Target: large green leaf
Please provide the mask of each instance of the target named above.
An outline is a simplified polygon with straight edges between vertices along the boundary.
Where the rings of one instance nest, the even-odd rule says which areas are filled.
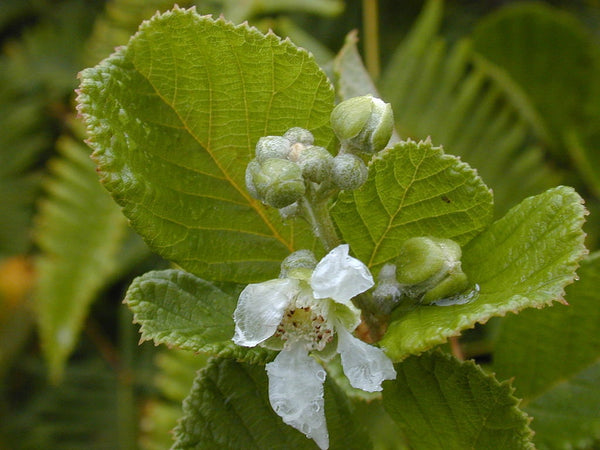
[[[411,354],[419,353],[478,323],[485,323],[491,316],[502,316],[509,312],[517,312],[528,307],[543,307],[563,297],[564,287],[574,280],[578,263],[585,254],[583,226],[585,212],[581,198],[571,187],[557,187],[537,196],[526,199],[493,224],[468,244],[463,251],[462,267],[471,282],[479,285],[480,293],[471,303],[443,307],[422,305],[407,311],[399,309],[381,343],[393,359],[400,360]]]
[[[493,368],[500,378],[513,378],[518,394],[524,397],[526,408],[535,418],[532,425],[536,433],[536,441],[561,443],[560,447],[572,446],[577,447],[579,442],[600,437],[600,398],[598,361],[600,357],[600,312],[597,288],[600,284],[600,252],[583,261],[578,273],[581,280],[566,288],[566,299],[570,305],[558,305],[539,311],[535,310],[525,311],[517,316],[506,317],[502,322],[494,354]],[[556,422],[564,422],[565,426],[556,427]],[[578,414],[571,408],[580,409]]]
[[[41,204],[36,226],[36,241],[42,252],[36,262],[38,278],[34,296],[36,302],[39,330],[42,347],[49,366],[51,378],[60,378],[64,363],[74,347],[91,303],[119,265],[116,257],[126,231],[126,221],[115,204],[99,183],[87,148],[68,138],[63,138],[57,146],[63,157],[54,159],[50,164],[51,178],[44,184],[49,195]]]
[[[184,403],[184,415],[175,431],[176,442],[173,448],[182,449],[203,449],[228,448],[251,449],[316,449],[317,446],[298,431],[284,424],[280,417],[276,415],[269,403],[267,391],[267,378],[264,366],[244,364],[227,359],[215,359],[208,367],[199,373],[190,392]],[[362,427],[353,420],[348,400],[336,385],[327,380],[325,392],[325,405],[331,449],[346,449],[351,448],[370,449],[371,445]]]
[[[395,52],[382,76],[380,86],[382,97],[393,105],[397,129],[402,138],[424,139],[429,136],[474,167],[493,190],[497,212],[502,214],[524,197],[536,194],[559,183],[557,173],[549,169],[539,148],[531,145],[531,135],[540,136],[540,126],[533,105],[527,97],[514,94],[514,84],[502,83],[473,51],[470,40],[461,40],[451,47],[437,34],[441,23],[444,1],[429,0],[414,27]]]
[[[371,268],[377,268],[398,256],[401,244],[406,239],[417,236],[430,236],[453,239],[463,245],[476,235],[492,220],[492,195],[473,169],[453,156],[445,155],[440,147],[433,147],[430,141],[421,142],[405,141],[376,155],[369,167],[369,180],[360,190],[346,191],[341,194],[333,210],[333,215],[345,241],[349,243],[356,256]]]
[[[311,247],[313,239],[308,226],[302,223],[284,224],[276,210],[268,209],[250,197],[245,188],[244,172],[259,136],[281,134],[294,125],[312,130],[318,144],[328,146],[333,138],[328,122],[333,103],[333,93],[329,82],[308,53],[272,34],[264,35],[246,25],[236,26],[224,21],[199,16],[195,11],[176,9],[145,22],[127,45],[94,68],[83,71],[79,97],[80,109],[87,123],[90,139],[103,181],[135,228],[155,251],[198,276],[224,281],[249,282],[276,276],[280,260],[297,247]]]
[[[125,301],[134,314],[134,322],[139,323],[142,340],[152,340],[157,345],[162,343],[199,352],[208,344],[231,340],[234,330],[233,313],[237,300],[206,281],[180,270],[166,270],[162,271],[151,271],[135,279],[127,291]]]
[[[180,270],[150,271],[135,279],[127,291],[125,301],[134,314],[134,322],[141,324],[140,332],[142,341],[151,339],[156,345],[165,344],[170,347],[175,347],[255,363],[262,363],[273,359],[273,352],[262,347],[248,348],[235,345],[232,341],[234,330],[233,312],[236,306],[237,298],[225,292],[209,282]]]
[[[416,450],[451,449],[488,449],[509,450],[534,448],[530,441],[532,433],[528,425],[530,419],[518,408],[519,400],[513,396],[513,388],[507,383],[500,383],[491,375],[486,374],[472,362],[460,362],[449,355],[438,352],[432,352],[418,357],[414,356],[395,366],[397,373],[396,380],[384,382],[383,401],[386,410],[404,431],[411,448]]]

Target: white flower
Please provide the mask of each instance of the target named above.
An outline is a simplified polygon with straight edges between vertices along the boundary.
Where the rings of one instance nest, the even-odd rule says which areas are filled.
[[[324,383],[327,373],[308,352],[323,351],[328,344],[336,345],[334,338],[337,334],[337,351],[340,355],[345,375],[353,387],[370,392],[380,391],[382,382],[387,379],[394,379],[396,374],[392,364],[383,351],[356,338],[351,334],[360,322],[360,311],[352,304],[351,299],[375,285],[368,269],[363,263],[349,255],[349,245],[340,245],[323,258],[312,270],[302,266],[296,269],[286,270],[286,277],[248,286],[241,293],[234,313],[235,333],[233,340],[238,345],[250,347],[259,345],[282,350],[274,360],[266,366],[269,382],[269,398],[274,411],[289,425],[301,431],[309,438],[313,439],[322,450],[328,448],[329,441],[324,408]]]

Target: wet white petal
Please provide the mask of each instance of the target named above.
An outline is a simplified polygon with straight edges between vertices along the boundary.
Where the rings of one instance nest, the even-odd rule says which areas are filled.
[[[381,349],[370,345],[352,336],[347,330],[340,327],[337,329],[338,335],[338,352],[341,356],[343,369],[346,376],[353,387],[369,392],[382,391],[381,383],[387,379],[395,379],[396,375],[392,362]]]
[[[276,279],[261,283],[248,285],[240,294],[237,306],[234,312],[235,332],[233,340],[237,345],[252,347],[272,336],[275,332],[283,316],[285,310],[299,290],[298,281],[293,279]]]
[[[283,420],[287,424],[297,429],[316,442],[321,449],[328,449],[329,441],[324,409],[324,392],[323,383],[327,373],[313,358],[309,357],[305,347],[301,342],[297,342],[289,348],[279,353],[273,362],[266,365],[269,382],[269,400],[274,410]]]
[[[350,299],[355,296],[367,290],[374,285],[373,279],[367,267],[359,260],[349,256],[349,247],[346,243],[335,248],[318,263],[311,277],[311,286],[314,292],[315,298],[331,298],[340,303],[351,304]]]

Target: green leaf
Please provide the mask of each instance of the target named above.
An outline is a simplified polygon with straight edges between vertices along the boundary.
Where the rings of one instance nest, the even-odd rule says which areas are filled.
[[[519,395],[524,397],[526,408],[534,417],[533,427],[536,432],[536,441],[563,443],[559,447],[578,447],[581,440],[600,438],[600,392],[597,388],[600,374],[598,363],[600,356],[600,313],[597,288],[600,284],[600,253],[596,252],[584,261],[578,271],[579,281],[567,287],[565,298],[570,302],[568,306],[558,304],[540,311],[536,310],[525,311],[517,316],[509,316],[502,321],[494,352],[493,369],[500,378],[512,378]],[[564,421],[565,426],[556,427],[556,421]]]
[[[500,82],[475,53],[469,40],[461,40],[451,47],[438,35],[444,2],[429,0],[418,20],[407,37],[394,53],[382,76],[380,85],[382,97],[393,105],[397,130],[403,138],[424,139],[429,136],[476,169],[493,191],[497,213],[502,214],[524,197],[538,193],[559,183],[558,174],[546,165],[542,151],[531,144],[531,135],[539,134],[531,113],[535,109],[526,96],[515,96],[510,86]]]
[[[164,344],[198,352],[203,351],[206,345],[231,340],[234,333],[233,313],[237,300],[219,289],[212,284],[193,275],[179,270],[150,271],[135,279],[127,291],[125,301],[134,314],[134,322],[140,324],[141,341],[152,340],[156,345]]]
[[[572,15],[541,3],[525,2],[506,7],[487,17],[478,24],[472,36],[474,49],[502,69],[524,90],[543,121],[543,125],[550,139],[546,142],[555,148],[563,138],[563,131],[572,126],[580,127],[590,122],[587,109],[590,99],[598,100],[593,94],[600,70],[600,52],[592,34]]]
[[[377,268],[398,256],[401,242],[416,236],[429,236],[452,239],[463,245],[476,235],[490,222],[492,214],[492,195],[473,169],[453,156],[445,155],[440,147],[433,147],[429,141],[421,142],[405,141],[381,152],[373,159],[369,167],[369,179],[361,189],[341,193],[332,213],[345,241],[349,243],[356,256],[371,268]]]
[[[199,449],[228,448],[259,449],[316,449],[314,442],[308,439],[300,432],[284,424],[271,408],[268,398],[267,378],[264,366],[243,364],[227,359],[215,359],[207,368],[200,372],[194,383],[190,394],[183,403],[184,415],[175,431],[176,442],[173,448],[182,449],[194,448]],[[368,449],[372,447],[362,428],[353,420],[348,401],[336,386],[328,381],[325,386],[325,405],[331,449],[363,448]]]
[[[383,403],[386,410],[404,431],[412,449],[502,449],[508,450],[533,448],[530,439],[532,435],[528,417],[518,409],[519,400],[513,396],[513,388],[507,383],[500,383],[491,375],[486,374],[472,362],[460,362],[449,355],[437,351],[417,357],[413,356],[395,366],[397,373],[396,380],[384,382]]]
[[[478,323],[484,323],[491,317],[504,315],[508,312],[516,312],[529,307],[542,307],[562,298],[565,286],[574,280],[578,263],[585,254],[583,226],[585,212],[581,198],[571,187],[557,187],[537,196],[528,198],[512,209],[501,219],[494,223],[466,246],[463,250],[462,266],[470,281],[479,285],[480,292],[474,301],[465,304],[442,307],[436,306],[419,306],[409,311],[399,310],[380,343],[394,360],[400,360],[411,354],[419,353]]]
[[[126,231],[126,221],[110,197],[98,182],[93,164],[85,147],[65,137],[58,144],[58,149],[62,156],[50,162],[51,178],[44,183],[48,196],[41,204],[35,232],[37,244],[42,252],[35,263],[38,278],[34,296],[36,302],[39,331],[43,351],[49,365],[50,375],[54,380],[60,378],[65,361],[74,347],[91,303],[118,266],[116,258]]]
[[[358,33],[356,29],[347,35],[345,39],[344,45],[333,61],[333,70],[335,77],[336,94],[343,100],[359,96],[370,94],[376,97],[380,97],[376,87],[367,70],[364,65],[357,48],[358,38]]]
[[[283,134],[289,127],[298,126],[310,129],[319,145],[329,146],[334,138],[327,123],[334,102],[330,83],[309,54],[272,34],[264,35],[246,25],[237,26],[176,8],[143,24],[128,44],[96,67],[83,71],[78,102],[84,117],[102,180],[138,232],[156,252],[198,276],[222,281],[249,282],[276,276],[280,261],[296,248],[310,248],[314,240],[307,225],[300,222],[284,224],[276,210],[268,209],[250,196],[245,187],[245,166],[253,155],[256,142],[263,135]]]
[[[538,449],[573,448],[592,448],[593,443],[600,439],[600,388],[600,363],[596,363],[574,376],[562,381],[547,393],[537,398],[527,405],[525,409],[533,418],[532,427],[535,432],[534,442]]]

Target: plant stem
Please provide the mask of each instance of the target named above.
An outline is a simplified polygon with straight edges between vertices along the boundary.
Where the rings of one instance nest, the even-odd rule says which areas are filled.
[[[378,0],[363,0],[362,3],[365,50],[365,59],[367,69],[373,80],[375,80],[379,77],[380,71],[379,55],[378,24]]]
[[[460,361],[464,361],[464,356],[459,340],[458,336],[454,336],[449,338],[449,342],[451,349],[452,354]]]
[[[314,233],[320,241],[327,253],[340,244],[340,240],[335,229],[333,222],[329,213],[328,203],[327,199],[319,201],[311,202],[307,197],[303,197],[300,202],[300,206],[305,218],[312,226]]]

